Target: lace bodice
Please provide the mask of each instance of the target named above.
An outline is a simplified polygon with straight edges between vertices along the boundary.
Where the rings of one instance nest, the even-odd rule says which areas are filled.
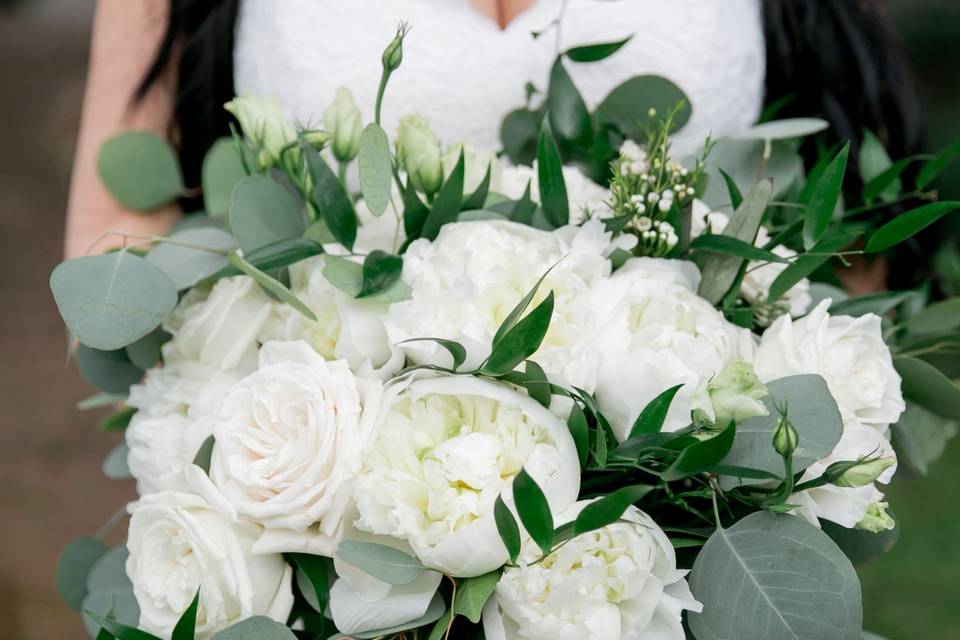
[[[290,117],[303,124],[318,124],[338,85],[348,86],[370,121],[380,73],[380,54],[402,19],[414,26],[405,43],[403,66],[391,80],[384,106],[384,125],[391,131],[400,117],[415,112],[430,119],[435,131],[446,143],[467,139],[484,148],[499,149],[499,126],[505,114],[525,103],[525,83],[530,82],[543,91],[558,45],[556,28],[535,40],[530,33],[547,27],[559,14],[562,0],[539,0],[504,30],[472,8],[468,0],[244,0],[237,34],[235,75],[238,93],[275,94]],[[636,74],[656,73],[667,77],[683,88],[693,104],[694,117],[673,144],[681,151],[692,151],[710,131],[716,136],[753,124],[761,108],[765,65],[759,0],[571,0],[559,31],[562,48],[634,36],[617,54],[600,63],[567,65],[589,106],[599,103],[612,88]]]

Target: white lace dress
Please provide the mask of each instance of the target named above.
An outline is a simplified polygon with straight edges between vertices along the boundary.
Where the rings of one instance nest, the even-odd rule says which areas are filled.
[[[558,17],[563,0],[540,0],[503,30],[472,7],[469,0],[243,0],[235,52],[235,78],[238,93],[275,94],[290,117],[304,124],[317,124],[338,86],[349,86],[367,119],[371,119],[381,68],[380,55],[402,19],[414,26],[405,43],[403,66],[391,79],[384,105],[384,125],[391,131],[400,117],[414,112],[429,118],[436,132],[447,143],[467,139],[484,148],[499,149],[499,125],[506,113],[524,104],[527,81],[543,90],[558,47],[556,28],[535,40],[530,32],[544,29]],[[675,142],[680,151],[692,151],[711,132],[718,137],[753,124],[761,108],[765,67],[764,42],[758,0],[570,0],[559,32],[561,48],[634,37],[620,52],[600,63],[568,65],[571,75],[592,108],[616,86],[634,75],[654,73],[668,77],[684,90],[693,104],[693,118]]]

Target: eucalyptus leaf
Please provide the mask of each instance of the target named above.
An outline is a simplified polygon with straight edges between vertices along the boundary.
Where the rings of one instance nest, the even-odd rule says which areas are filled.
[[[61,597],[74,611],[80,611],[83,601],[87,594],[87,579],[92,569],[99,559],[105,555],[110,549],[100,541],[90,538],[80,538],[72,541],[68,544],[61,554],[57,565],[57,586]]]
[[[503,571],[498,569],[488,573],[459,581],[454,608],[454,613],[465,617],[473,623],[479,623],[484,605],[491,596]]]
[[[850,528],[842,526],[827,520],[821,520],[820,523],[823,530],[838,546],[852,563],[856,566],[867,564],[876,560],[892,549],[899,537],[899,527],[877,533],[857,528]]]
[[[312,181],[311,199],[331,232],[338,242],[351,251],[357,235],[358,221],[357,215],[345,186],[316,149],[304,139],[300,139],[300,147],[306,160]]]
[[[201,170],[201,182],[203,190],[204,208],[206,213],[213,218],[221,218],[226,216],[229,211],[232,191],[238,182],[247,175],[235,141],[229,137],[223,137],[214,142],[204,158]]]
[[[673,119],[674,131],[681,129],[693,115],[690,101],[680,88],[668,79],[653,75],[634,76],[613,89],[597,108],[596,112],[604,120],[615,125],[626,135],[639,139],[645,131],[681,104],[681,108]]]
[[[152,332],[126,347],[126,355],[133,364],[140,369],[145,370],[149,369],[155,366],[160,362],[162,355],[162,347],[172,336],[160,327],[159,327]]]
[[[103,555],[94,565],[87,578],[87,594],[81,606],[82,611],[89,611],[102,616],[110,615],[113,619],[123,624],[134,626],[138,624],[140,615],[139,607],[133,592],[133,588],[125,570],[125,565],[128,554],[125,547],[121,546],[112,549]],[[92,638],[98,635],[99,628],[88,615],[83,615],[83,623],[88,633]]]
[[[954,297],[930,305],[908,319],[906,325],[908,331],[913,334],[930,334],[960,328],[960,297]]]
[[[127,457],[129,453],[129,449],[125,442],[121,442],[112,449],[105,459],[102,465],[102,470],[105,476],[110,479],[117,480],[127,479],[132,477],[127,462]]]
[[[876,231],[870,238],[865,249],[868,254],[883,251],[915,235],[944,216],[960,208],[960,201],[944,201],[927,204],[899,215]]]
[[[538,174],[538,182],[541,202],[548,221],[555,227],[561,227],[569,222],[569,203],[568,194],[562,170],[563,166],[559,151],[548,119],[545,119],[541,127],[537,148]]]
[[[252,278],[264,291],[292,307],[310,320],[318,321],[312,310],[301,301],[284,285],[272,277],[261,271],[242,258],[239,253],[231,253],[228,259],[230,264]]]
[[[240,247],[244,253],[250,253],[267,245],[284,240],[301,237],[306,229],[306,220],[300,204],[290,192],[276,181],[263,175],[253,175],[242,179],[237,183],[232,193],[229,215],[230,228]]]
[[[140,381],[143,376],[143,371],[130,361],[126,351],[122,349],[106,351],[91,348],[81,344],[77,348],[75,356],[77,367],[82,378],[93,386],[107,393],[120,394],[126,394],[130,386]]]
[[[296,636],[288,627],[265,616],[255,616],[246,619],[232,626],[213,635],[211,640],[296,640]]]
[[[361,134],[358,158],[358,162],[361,192],[366,205],[373,215],[378,217],[383,214],[389,204],[392,193],[393,163],[389,148],[389,142],[386,132],[376,123],[367,126]]]
[[[845,144],[825,168],[823,173],[816,182],[809,200],[803,226],[804,247],[809,250],[814,247],[829,227],[841,195],[849,154],[849,144]]]
[[[903,465],[916,475],[922,476],[928,474],[929,466],[942,456],[949,441],[956,436],[958,430],[956,421],[944,418],[909,400],[906,405],[906,409],[892,429],[892,441],[897,454],[899,464]]]
[[[201,227],[181,231],[170,236],[171,243],[162,242],[157,244],[148,254],[146,259],[166,273],[179,291],[189,288],[227,266],[227,254],[238,247],[236,240],[227,232],[215,227]],[[195,249],[185,245],[209,248],[210,251]]]
[[[912,357],[899,356],[894,358],[893,363],[902,380],[902,390],[905,398],[912,401],[945,418],[960,419],[960,387],[932,365],[922,360]]]
[[[704,605],[702,613],[688,613],[689,626],[698,640],[822,640],[826,638],[856,640],[861,636],[862,608],[859,581],[852,565],[837,546],[821,530],[794,516],[757,512],[746,517],[727,529],[719,528],[709,539],[697,556],[689,581],[693,596]]]
[[[129,131],[110,138],[104,142],[98,153],[96,163],[99,174],[107,189],[119,203],[126,207],[141,211],[153,210],[176,200],[184,192],[184,184],[176,153],[170,143],[147,131]]]
[[[143,258],[124,250],[107,254],[78,258],[60,263],[54,270],[50,279],[50,286],[62,317],[73,335],[83,344],[96,349],[111,351],[127,346],[154,330],[173,309],[177,301],[176,287],[164,272]]]
[[[549,554],[551,550],[554,536],[554,528],[553,519],[549,504],[539,485],[525,470],[521,469],[519,473],[513,478],[512,491],[515,504],[520,521],[529,535],[540,548],[544,554]]]
[[[788,119],[765,122],[731,135],[729,139],[748,140],[787,140],[807,137],[822,132],[829,128],[829,122],[816,118],[793,118]]]
[[[244,260],[259,270],[267,272],[282,268],[323,253],[323,248],[318,241],[304,237],[278,241],[264,246],[254,251],[244,255]],[[243,271],[230,264],[228,258],[226,267],[202,281],[203,284],[211,283],[218,279],[244,273]]]
[[[408,584],[417,578],[425,569],[422,563],[411,555],[397,549],[376,543],[345,539],[338,544],[336,555],[338,559],[351,565],[386,583],[396,585]]]

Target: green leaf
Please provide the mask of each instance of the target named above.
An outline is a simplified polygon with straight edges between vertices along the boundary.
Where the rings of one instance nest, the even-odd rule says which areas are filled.
[[[300,204],[290,192],[277,182],[265,176],[259,175],[251,175],[238,182],[232,193],[229,215],[230,229],[244,253],[250,253],[275,242],[301,237],[306,229],[306,220]]]
[[[548,221],[555,227],[560,227],[569,223],[569,200],[562,170],[563,164],[551,128],[549,119],[544,119],[540,132],[537,155],[538,165],[538,180],[541,202]]]
[[[551,272],[555,265],[545,271],[530,290],[515,306],[502,322],[495,335],[492,342],[495,344],[502,339],[504,335],[510,331],[517,323],[535,297],[547,275]]]
[[[765,141],[784,140],[792,140],[810,136],[828,129],[830,125],[827,121],[816,118],[792,118],[765,122],[733,134],[728,138],[739,140],[761,140]]]
[[[878,138],[870,131],[864,130],[862,143],[860,149],[858,162],[860,175],[865,186],[892,168],[893,164],[888,152]],[[903,186],[898,177],[894,177],[877,195],[887,202],[894,200],[901,193]]]
[[[512,491],[515,504],[520,521],[530,536],[545,554],[549,554],[552,547],[554,532],[554,527],[551,509],[538,483],[522,468],[519,473],[513,478]]]
[[[315,607],[318,612],[324,613],[329,599],[330,582],[329,577],[328,560],[321,556],[298,553],[293,553],[289,556],[302,573],[307,577],[311,589],[315,595],[317,606]]]
[[[155,366],[160,362],[162,355],[162,346],[171,339],[171,335],[159,327],[152,332],[126,347],[126,355],[133,364],[140,369],[145,370],[149,369]]]
[[[903,186],[900,177],[907,168],[919,159],[915,156],[901,159],[882,172],[865,183],[861,196],[865,202],[871,202],[881,197],[885,202],[892,202],[901,193]]]
[[[770,286],[768,297],[771,301],[779,299],[804,278],[808,277],[822,265],[831,259],[831,254],[842,250],[851,244],[860,234],[859,230],[839,230],[838,232],[827,235],[805,254],[801,255],[788,267],[781,272]]]
[[[117,432],[125,430],[129,424],[132,418],[137,412],[137,408],[133,407],[125,407],[115,412],[103,420],[100,425],[100,430],[106,432]]]
[[[578,46],[567,50],[562,54],[571,60],[577,62],[585,63],[596,62],[606,59],[618,51],[633,38],[632,36],[619,41],[600,43]]]
[[[884,554],[892,549],[899,537],[899,527],[889,530],[876,533],[856,528],[847,528],[827,520],[821,520],[820,523],[823,530],[855,566],[865,565],[878,559]]]
[[[905,398],[914,402],[943,417],[953,419],[960,419],[960,388],[936,368],[932,365],[917,358],[900,356],[894,358],[893,363],[897,371],[902,378],[902,390]]]
[[[627,438],[633,438],[640,435],[657,433],[661,430],[672,402],[676,394],[684,385],[680,384],[668,389],[661,393],[646,405],[635,421]]]
[[[112,449],[102,463],[102,471],[107,478],[114,480],[122,480],[132,478],[127,461],[129,449],[125,442],[121,442]]]
[[[77,403],[76,408],[81,411],[85,411],[115,405],[124,401],[128,398],[126,393],[116,394],[100,393],[82,400]]]
[[[883,251],[915,235],[944,216],[960,208],[960,201],[944,201],[927,204],[899,215],[876,231],[869,240],[865,249],[868,254]]]
[[[107,618],[91,611],[85,611],[84,613],[96,622],[101,628],[105,629],[117,638],[117,640],[162,640],[158,637],[134,627],[128,626]]]
[[[568,141],[579,146],[584,146],[589,144],[592,133],[592,124],[590,114],[582,97],[563,65],[562,57],[558,57],[553,66],[550,73],[547,103],[549,111],[550,125],[553,132],[562,140]]]
[[[123,250],[107,254],[78,258],[60,263],[51,274],[50,286],[62,317],[73,335],[83,344],[96,349],[111,351],[127,346],[154,330],[173,309],[177,301],[176,288],[168,276],[156,266],[128,251]]]
[[[82,378],[93,386],[105,392],[117,394],[121,393],[126,394],[130,386],[140,381],[143,376],[143,371],[131,362],[125,350],[121,349],[109,351],[94,349],[81,344],[77,348],[75,356],[77,367]]]
[[[429,214],[424,222],[421,237],[431,240],[435,240],[439,233],[442,226],[456,221],[462,205],[465,174],[465,160],[462,148],[459,158],[452,172],[440,188],[435,198]]]
[[[362,288],[363,278],[363,266],[346,258],[330,255],[326,255],[324,259],[323,274],[333,286],[353,297],[357,297]],[[391,288],[378,294],[372,295],[364,299],[371,302],[384,303],[390,303],[409,299],[411,292],[410,286],[401,280],[397,280]]]
[[[634,485],[623,487],[596,501],[592,502],[583,509],[574,520],[573,527],[573,535],[578,535],[604,527],[620,520],[626,510],[632,505],[640,500],[656,487],[648,485]]]
[[[504,152],[513,164],[518,165],[522,164],[531,165],[536,156],[537,144],[542,116],[540,113],[525,109],[518,109],[508,114],[501,125],[500,138],[504,148]]]
[[[494,341],[491,354],[481,368],[482,373],[496,376],[512,371],[515,367],[537,351],[546,335],[553,312],[554,306],[554,296],[552,290],[545,299],[532,311],[498,339]]]
[[[860,316],[865,314],[872,313],[882,316],[914,297],[916,293],[909,291],[894,291],[892,292],[881,292],[848,298],[836,302],[830,306],[829,311],[830,315],[839,315]]]
[[[549,408],[552,396],[550,383],[546,374],[542,367],[537,363],[528,359],[525,363],[525,381],[524,385],[529,396],[546,408]]]
[[[585,468],[587,464],[589,451],[589,429],[586,417],[579,403],[574,402],[568,422],[568,426],[575,444],[577,451],[581,469]]]
[[[212,640],[296,640],[294,633],[284,625],[264,616],[255,616],[246,619],[228,628],[213,635]]]
[[[918,175],[916,182],[917,189],[922,191],[932,184],[943,171],[955,158],[960,157],[960,140],[955,140],[935,157],[927,162],[922,168]]]
[[[397,549],[376,543],[345,539],[340,542],[335,553],[338,559],[354,566],[386,583],[395,585],[408,584],[417,578],[425,569],[422,563],[411,555]]]
[[[450,626],[450,622],[453,612],[448,609],[436,622],[432,628],[427,640],[447,640],[447,631]]]
[[[351,200],[344,185],[315,148],[306,139],[301,139],[300,144],[313,182],[311,194],[311,199],[331,232],[338,242],[351,251],[357,235],[358,219]]]
[[[668,469],[661,474],[664,481],[674,481],[710,470],[722,461],[729,453],[733,444],[737,429],[736,423],[731,422],[722,432],[705,440],[701,440],[686,447]]]
[[[484,178],[473,194],[464,199],[461,208],[461,213],[458,217],[458,221],[464,221],[463,213],[473,210],[482,210],[486,204],[488,199],[491,180],[492,165],[488,165],[486,173]]]
[[[404,230],[409,242],[420,237],[423,228],[430,211],[427,207],[421,200],[411,180],[408,179],[403,191],[402,196],[404,211]]]
[[[722,235],[752,244],[754,240],[773,192],[773,185],[771,180],[762,180],[751,189],[740,206],[734,213],[724,230]],[[711,255],[704,258],[701,270],[704,276],[699,288],[699,294],[713,304],[719,302],[734,283],[743,262],[742,258],[725,255]]]
[[[738,209],[741,205],[743,201],[743,196],[735,180],[726,172],[722,169],[718,169],[724,179],[731,202],[731,204],[734,209]]]
[[[917,475],[923,476],[927,474],[930,465],[941,457],[949,440],[957,435],[957,422],[939,416],[914,402],[908,401],[904,412],[897,423],[892,428],[892,441],[897,453],[899,463]]]
[[[361,192],[366,205],[373,215],[379,217],[386,209],[390,201],[392,193],[393,164],[389,148],[389,141],[386,133],[379,125],[372,123],[365,128],[361,134],[358,157],[358,163]]]
[[[215,436],[210,434],[204,441],[198,449],[191,463],[198,466],[209,476],[210,467],[212,459],[213,450],[215,445]]]
[[[830,454],[839,442],[843,429],[843,424],[838,407],[823,378],[814,374],[805,374],[777,379],[766,384],[769,394],[762,400],[769,414],[748,419],[739,424],[732,448],[722,462],[724,466],[758,470],[782,478],[784,470],[782,459],[772,446],[772,438],[780,418],[779,407],[786,407],[788,418],[798,433],[798,445],[793,455],[794,470],[798,472]],[[721,484],[724,488],[746,484],[756,484],[756,479],[735,474],[722,477]]]
[[[504,502],[501,496],[498,495],[494,508],[494,516],[498,532],[507,550],[509,557],[511,563],[515,563],[519,555],[521,548],[521,536],[519,528],[513,515]]]
[[[366,298],[383,293],[393,287],[400,280],[403,266],[403,258],[380,250],[375,250],[366,256],[362,269],[362,282],[360,290],[357,294],[356,298]]]
[[[464,616],[474,624],[479,623],[484,605],[492,594],[502,573],[502,569],[498,569],[476,577],[464,579],[459,581],[454,608],[454,614]]]
[[[284,285],[278,281],[255,267],[245,260],[237,253],[232,253],[228,259],[231,265],[250,277],[266,292],[274,296],[282,302],[289,305],[311,320],[317,321],[315,314]]]
[[[59,558],[57,565],[57,586],[61,597],[74,611],[80,611],[83,601],[87,594],[87,579],[92,569],[99,559],[105,555],[109,550],[101,541],[90,538],[80,538],[72,541],[65,547]]]
[[[99,174],[106,188],[120,204],[131,209],[149,211],[176,200],[184,192],[184,184],[176,153],[171,144],[152,133],[144,131],[130,131],[110,138],[101,145],[96,161]]]
[[[138,624],[140,612],[131,583],[125,571],[125,565],[128,555],[125,547],[121,546],[112,549],[102,556],[94,565],[87,578],[87,594],[81,606],[82,611],[91,611],[102,616],[107,616],[123,624],[134,626]],[[91,637],[96,636],[99,628],[88,615],[83,615],[83,623]]]
[[[951,330],[960,327],[960,297],[955,297],[932,304],[907,320],[906,325],[908,331],[912,334],[928,334]]]
[[[169,236],[170,240],[200,247],[208,247],[213,251],[204,251],[177,244],[162,242],[157,244],[148,254],[146,259],[167,274],[178,290],[186,289],[211,276],[227,266],[226,254],[238,248],[236,240],[227,232],[215,227],[199,227],[178,232]]]
[[[850,147],[847,142],[828,165],[817,181],[808,204],[803,227],[804,247],[809,250],[821,239],[831,222],[842,192],[842,187],[847,165]]]
[[[616,126],[625,134],[636,139],[641,139],[645,131],[660,121],[678,105],[683,105],[674,118],[674,131],[681,129],[689,120],[692,115],[691,102],[677,85],[663,77],[652,75],[641,75],[629,79],[614,89],[598,106],[596,112],[604,120]]]
[[[466,359],[467,353],[465,348],[458,342],[446,339],[429,337],[417,338],[401,341],[396,345],[424,341],[430,341],[435,342],[445,349],[451,355],[452,361],[451,370],[456,371],[463,363]]]
[[[514,203],[509,212],[509,219],[514,222],[517,222],[521,224],[532,225],[534,213],[538,209],[531,196],[531,191],[532,181],[528,181],[528,183],[523,194],[520,199]]]
[[[233,139],[228,136],[215,141],[204,157],[201,172],[201,182],[202,186],[205,212],[212,217],[217,218],[225,217],[229,211],[232,192],[238,182],[247,176],[236,145]]]
[[[698,640],[769,640],[773,638],[794,640],[855,639],[861,634],[862,608],[859,581],[852,565],[836,545],[821,530],[794,516],[757,512],[741,520],[728,529],[718,529],[709,539],[697,556],[689,581],[693,596],[704,605],[702,613],[688,612],[689,627]]]
[[[705,234],[694,239],[688,247],[692,250],[699,250],[756,261],[771,263],[789,264],[789,261],[769,251],[759,248],[748,242],[732,237],[716,234]]]
[[[198,605],[199,605],[200,591],[198,590],[190,605],[181,616],[173,630],[171,640],[194,640]]]

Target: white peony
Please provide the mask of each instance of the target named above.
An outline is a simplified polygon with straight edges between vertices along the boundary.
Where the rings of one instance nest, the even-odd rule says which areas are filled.
[[[707,384],[738,357],[750,360],[753,344],[750,332],[727,322],[719,311],[695,293],[700,277],[695,266],[689,262],[634,257],[593,291],[593,303],[605,329],[597,342],[603,362],[599,375],[596,393],[601,408],[611,423],[619,440],[626,438],[634,422],[644,407],[657,396],[671,387],[682,384],[670,408],[664,427],[665,431],[674,431],[689,424],[691,409],[701,409],[713,418],[713,409]]]
[[[367,455],[355,494],[359,517],[354,524],[360,530],[405,540],[426,566],[457,577],[476,576],[498,568],[509,559],[494,522],[493,511],[496,498],[503,493],[505,501],[512,505],[511,480],[524,468],[539,485],[557,513],[575,501],[579,487],[580,470],[576,450],[566,424],[532,399],[506,385],[469,376],[411,377],[395,382],[386,389],[378,420],[378,439]]]
[[[562,638],[581,638],[593,640],[622,640],[648,638],[663,640],[683,640],[685,636],[681,622],[682,610],[702,611],[702,605],[693,598],[685,579],[686,571],[677,570],[674,550],[668,538],[650,517],[634,507],[629,507],[619,522],[580,536],[561,546],[539,563],[540,551],[528,542],[525,546],[519,566],[506,568],[483,612],[484,633],[488,640],[556,640]],[[570,522],[590,502],[579,502],[564,512],[559,522]]]
[[[901,379],[893,366],[891,353],[883,338],[880,316],[866,314],[860,317],[832,316],[827,312],[832,300],[824,300],[810,314],[797,321],[785,316],[780,318],[764,332],[757,351],[754,366],[761,379],[766,381],[798,374],[819,374],[824,378],[844,418],[853,419],[886,433],[888,426],[896,422],[905,408],[901,387]]]
[[[269,342],[261,348],[259,370],[240,381],[228,392],[213,429],[216,439],[209,476],[237,513],[261,524],[266,528],[253,547],[256,552],[306,552],[331,556],[362,456],[373,434],[376,409],[382,390],[380,381],[355,377],[345,361],[326,361],[304,342]]]
[[[316,315],[316,321],[310,319],[289,305],[277,302],[271,305],[271,313],[260,334],[261,341],[292,341],[303,340],[326,360],[341,359],[348,361],[353,369],[367,376],[388,377],[402,366],[402,355],[390,347],[383,321],[388,304],[355,299],[333,286],[323,274],[324,258],[320,256],[294,264],[290,268],[291,291]]]
[[[565,166],[562,171],[569,201],[571,220],[583,219],[585,213],[601,217],[608,217],[610,212],[608,203],[611,197],[609,190],[597,184],[575,167]],[[531,191],[531,199],[535,202],[540,203],[539,184],[536,161],[533,166],[519,165],[502,167],[498,180],[492,183],[491,190],[501,194],[512,200],[519,200],[523,195],[529,183]]]
[[[247,522],[231,523],[197,494],[162,492],[142,499],[132,506],[127,545],[130,553],[125,566],[141,611],[139,627],[168,639],[181,614],[189,607],[199,587],[200,595],[196,627],[198,640],[206,640],[217,631],[251,616],[264,615],[284,623],[293,606],[292,571],[279,554],[262,555],[252,553],[251,548],[259,533],[259,527]]]
[[[389,339],[395,344],[410,339],[427,337],[446,338],[460,342],[467,349],[466,367],[475,368],[489,355],[493,337],[508,314],[550,268],[531,309],[553,291],[555,298],[554,312],[545,340],[534,358],[556,381],[592,390],[600,360],[589,340],[597,325],[589,296],[589,291],[612,271],[607,256],[616,246],[599,221],[592,221],[581,227],[568,226],[551,233],[516,223],[483,221],[444,225],[436,241],[418,240],[411,244],[405,255],[403,278],[412,288],[412,299],[392,305],[385,319]],[[449,365],[449,355],[433,342],[420,342],[401,345],[413,362]]]

